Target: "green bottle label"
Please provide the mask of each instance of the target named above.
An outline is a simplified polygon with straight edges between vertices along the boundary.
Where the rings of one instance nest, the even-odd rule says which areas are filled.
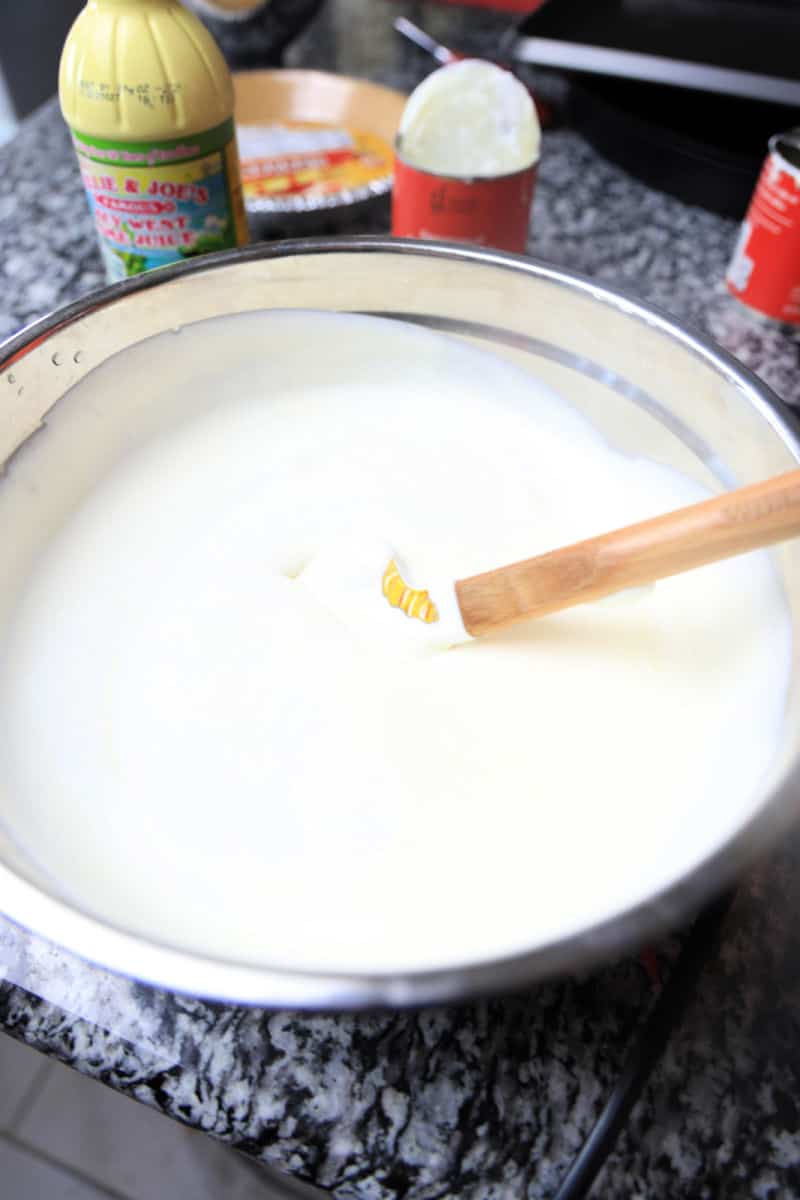
[[[73,130],[72,135],[109,279],[117,280],[205,253],[234,247],[247,241],[233,121],[229,120],[216,128],[197,135],[162,142],[130,143],[98,139]]]

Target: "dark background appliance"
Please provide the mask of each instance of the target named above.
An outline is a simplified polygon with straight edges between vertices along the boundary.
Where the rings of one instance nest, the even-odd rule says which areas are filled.
[[[800,124],[800,0],[549,0],[521,24],[511,52],[517,60],[568,71],[571,79],[571,120],[602,153],[651,185],[728,216],[742,216],[750,197],[772,133]]]

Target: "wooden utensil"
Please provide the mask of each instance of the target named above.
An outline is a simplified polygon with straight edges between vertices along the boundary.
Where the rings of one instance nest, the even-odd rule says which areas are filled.
[[[800,535],[800,469],[757,484],[731,491],[709,500],[510,565],[455,582],[455,590],[466,633],[476,637],[519,621],[530,620],[640,586]]]

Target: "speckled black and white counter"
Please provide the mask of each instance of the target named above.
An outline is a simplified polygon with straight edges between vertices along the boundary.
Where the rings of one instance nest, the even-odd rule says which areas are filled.
[[[110,975],[0,920],[0,1028],[78,1069],[301,1179],[332,1189],[340,1200],[538,1199],[551,1196],[614,1082],[629,1038],[655,995],[656,985],[637,957],[590,975],[539,987],[521,996],[414,1014],[318,1016],[227,1007],[165,993]],[[799,830],[742,881],[698,990],[595,1188],[604,1200],[732,1199],[785,1200],[800,1196],[800,843]],[[560,131],[547,136],[534,213],[532,250],[543,258],[625,288],[712,334],[791,403],[800,404],[800,353],[796,342],[758,325],[729,299],[720,284],[735,234],[735,225],[651,191],[604,162],[574,132]],[[0,153],[0,337],[103,282],[75,162],[56,108],[51,104],[26,123],[16,140]],[[293,63],[333,67],[408,88],[426,68],[425,60],[388,33],[391,9],[376,0],[334,0],[291,53]],[[493,29],[491,18],[422,9],[427,25],[477,39]],[[669,963],[677,943],[670,939],[657,948],[659,961]]]

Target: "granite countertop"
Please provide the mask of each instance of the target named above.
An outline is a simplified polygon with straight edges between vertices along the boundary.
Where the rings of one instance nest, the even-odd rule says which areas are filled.
[[[231,1007],[158,991],[91,966],[0,919],[0,1028],[51,1056],[307,1182],[332,1189],[341,1200],[541,1199],[552,1195],[619,1073],[628,1041],[659,986],[636,956],[589,975],[548,984],[517,996],[415,1013],[322,1016]],[[592,1193],[609,1200],[800,1196],[800,834],[800,829],[741,881],[693,997]],[[547,134],[534,212],[532,250],[545,259],[625,288],[712,334],[792,404],[800,404],[799,344],[753,320],[727,296],[721,284],[736,225],[649,190],[600,158],[576,133],[561,130]],[[50,103],[26,122],[17,138],[0,153],[0,337],[103,282],[76,164],[56,107]],[[374,0],[329,0],[314,25],[290,50],[293,65],[328,66],[408,89],[430,65],[389,33],[390,8]],[[472,49],[490,46],[504,18],[418,6],[396,6]],[[656,947],[654,961],[669,970],[681,933]]]

